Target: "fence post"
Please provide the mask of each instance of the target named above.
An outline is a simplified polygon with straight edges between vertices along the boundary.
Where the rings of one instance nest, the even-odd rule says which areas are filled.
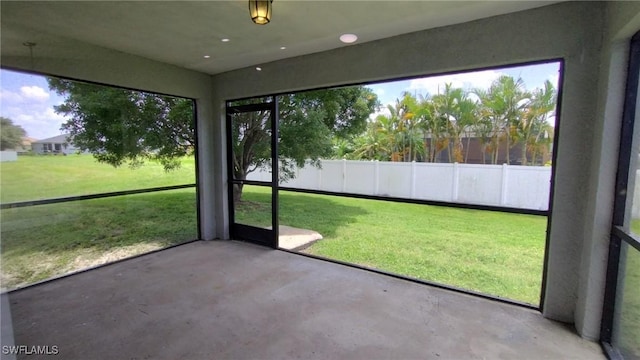
[[[502,169],[501,193],[500,204],[501,205],[506,205],[507,201],[507,194],[508,188],[507,184],[508,176],[508,165],[504,162]]]
[[[460,165],[456,162],[455,162],[452,169],[453,171],[452,192],[452,201],[454,202],[458,201],[459,193],[459,169],[458,165]]]
[[[379,162],[380,161],[376,160],[374,162],[374,194],[372,195],[378,195],[379,193]]]
[[[322,190],[322,169],[323,165],[321,160],[320,167],[318,169],[318,186],[317,190]]]
[[[342,168],[342,192],[344,192],[346,191],[347,173],[347,166],[346,168],[347,160],[345,159],[343,159]]]
[[[411,162],[411,181],[410,198],[415,198],[416,177],[416,164],[415,160]]]

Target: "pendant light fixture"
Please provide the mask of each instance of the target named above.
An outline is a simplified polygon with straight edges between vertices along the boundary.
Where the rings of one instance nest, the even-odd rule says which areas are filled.
[[[250,14],[252,21],[256,24],[263,25],[269,23],[271,19],[272,11],[272,4],[273,0],[249,0],[249,8]]]

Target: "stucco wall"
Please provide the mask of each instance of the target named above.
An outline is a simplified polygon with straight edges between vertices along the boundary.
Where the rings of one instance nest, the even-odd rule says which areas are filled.
[[[598,102],[591,146],[590,173],[585,215],[584,244],[582,249],[579,282],[576,307],[575,326],[582,336],[591,339],[598,339],[602,314],[604,289],[611,227],[619,144],[620,127],[624,102],[630,37],[640,29],[640,2],[608,2],[604,10],[603,44],[600,58],[601,66],[598,75]]]

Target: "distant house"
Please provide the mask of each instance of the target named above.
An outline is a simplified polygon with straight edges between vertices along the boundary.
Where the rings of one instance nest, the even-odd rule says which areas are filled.
[[[11,149],[5,149],[8,151],[12,151],[17,153],[18,154],[22,154],[30,152],[32,148],[31,144],[37,140],[34,138],[28,137],[24,136],[26,137],[22,137],[21,142],[20,144]]]
[[[463,162],[470,164],[491,164],[493,154],[478,136],[472,135],[469,136],[462,134],[460,143],[462,147],[461,154],[464,159]],[[521,165],[522,160],[522,142],[517,142],[509,146],[509,158],[507,162],[506,142],[503,139],[499,146],[497,157],[495,164],[501,164],[508,163],[511,165]],[[541,166],[551,160],[552,144],[550,143],[546,145],[541,144],[533,154],[531,150],[527,150],[527,164]],[[445,163],[454,162],[453,157],[453,142],[449,140],[446,143],[445,147],[437,152],[435,156],[434,162],[441,163]],[[427,135],[424,140],[426,149],[429,149],[432,144],[432,139]]]
[[[30,152],[32,149],[32,143],[36,141],[37,141],[37,139],[29,137],[24,137],[23,136],[21,145],[17,146],[15,150],[18,154],[22,154]]]
[[[68,134],[60,135],[32,142],[31,145],[32,149],[35,154],[64,154],[64,155],[76,153],[80,151],[80,149],[76,148],[72,142]]]

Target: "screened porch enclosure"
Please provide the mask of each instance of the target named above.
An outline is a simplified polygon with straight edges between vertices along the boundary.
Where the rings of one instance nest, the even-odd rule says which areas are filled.
[[[633,34],[640,29],[640,2],[366,2],[274,2],[272,23],[259,27],[248,18],[246,0],[218,2],[1,2],[1,68],[193,100],[194,138],[194,182],[159,185],[170,209],[187,204],[180,214],[160,220],[146,192],[77,202],[55,214],[56,204],[41,203],[31,208],[43,210],[34,217],[22,216],[27,206],[2,209],[16,232],[28,237],[28,227],[61,219],[61,233],[79,223],[72,217],[86,212],[78,204],[110,207],[120,200],[132,206],[127,229],[153,234],[160,226],[136,226],[136,221],[149,217],[174,230],[177,239],[195,235],[196,241],[12,291],[2,292],[2,343],[18,346],[58,346],[61,354],[71,358],[104,357],[197,358],[222,357],[312,358],[429,357],[562,357],[603,358],[631,347],[633,332],[633,269],[636,239],[615,219],[621,181],[618,155],[628,141],[620,133],[630,122],[624,115]],[[454,180],[440,199],[411,199],[424,193],[409,182],[408,197],[382,193],[385,169],[370,186],[374,199],[352,190],[348,172],[343,182],[321,178],[332,194],[281,185],[275,171],[268,180],[247,178],[232,171],[227,102],[399,79],[455,74],[483,68],[495,76],[501,66],[559,61],[557,122],[553,134],[549,197],[535,208],[511,212],[518,196],[500,192],[488,194],[499,205],[479,203],[443,207],[454,199]],[[326,261],[278,248],[280,225],[316,231],[323,236],[309,251],[340,238],[356,252],[363,234],[344,230],[355,224],[379,237],[379,258],[385,258],[389,246],[420,234],[439,228],[467,240],[470,226],[492,235],[517,234],[533,229],[543,251],[532,268],[541,275],[535,284],[512,283],[535,290],[529,308],[493,300],[502,292],[453,283],[446,270],[431,276],[427,285],[399,277],[397,269],[373,270],[372,259]],[[259,150],[278,168],[278,121],[262,124],[271,131]],[[458,167],[457,200],[473,195],[467,180],[473,171]],[[457,219],[453,224],[426,222],[423,217],[397,216],[427,209],[447,211],[428,220]],[[472,250],[475,244],[440,241],[429,253],[439,250]],[[395,232],[383,227],[387,218],[396,216],[412,224]],[[262,238],[262,246],[235,241],[239,229]],[[29,92],[25,84],[1,93],[3,103]],[[121,235],[114,226],[96,219],[89,224],[107,235]],[[482,254],[461,253],[456,258],[496,260],[488,245]],[[464,156],[453,145],[433,157],[440,160]],[[493,278],[488,272],[469,266],[463,276]],[[338,42],[342,33],[357,33],[359,40],[349,45]],[[242,187],[246,208],[235,208],[234,195]],[[412,150],[391,155],[388,161],[415,157]],[[441,287],[443,283],[483,294],[467,294]],[[538,153],[524,161],[538,164],[549,159]],[[412,172],[410,164],[388,172]],[[469,158],[488,161],[490,155],[477,157],[470,151]],[[455,178],[454,169],[437,181]],[[319,212],[327,221],[310,222]],[[508,189],[511,169],[494,171],[505,172]],[[491,158],[499,160],[507,154],[498,151]],[[615,257],[616,244],[627,246]],[[517,258],[503,261],[528,266]],[[445,255],[431,258],[447,264]],[[407,213],[395,206],[409,206]],[[434,132],[426,143],[433,145]],[[72,240],[63,247],[75,248]]]

